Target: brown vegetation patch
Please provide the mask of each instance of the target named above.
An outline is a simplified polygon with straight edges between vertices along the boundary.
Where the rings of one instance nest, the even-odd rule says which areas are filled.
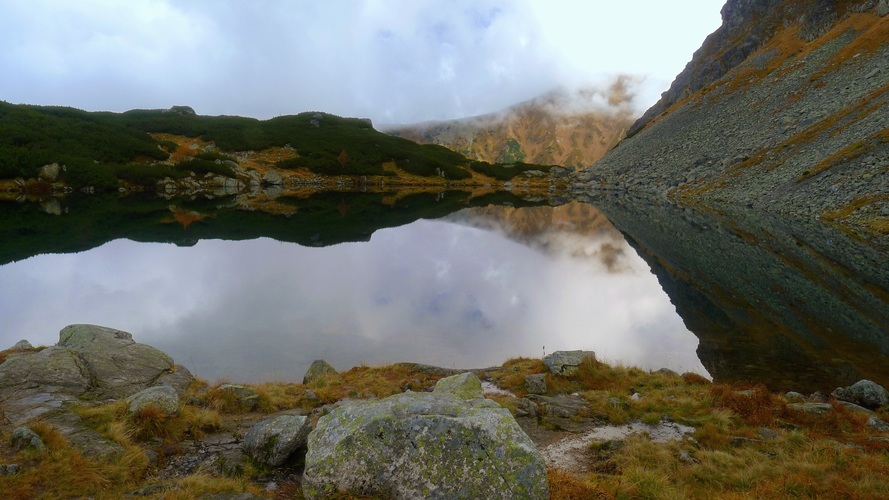
[[[195,222],[201,221],[207,218],[209,216],[196,211],[181,208],[174,205],[170,205],[169,209],[172,214],[172,218],[166,218],[160,221],[165,224],[174,223],[179,223],[185,231],[189,226]]]

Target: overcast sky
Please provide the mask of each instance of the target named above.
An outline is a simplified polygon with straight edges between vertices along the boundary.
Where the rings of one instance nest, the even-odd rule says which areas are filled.
[[[71,106],[89,110],[122,111],[135,108],[167,108],[173,105],[191,105],[200,114],[233,114],[263,118],[312,110],[371,118],[378,124],[456,118],[496,111],[561,86],[602,85],[618,74],[632,74],[641,80],[637,105],[640,111],[654,103],[708,35],[719,26],[722,0],[688,0],[680,3],[649,0],[622,2],[591,0],[465,0],[443,1],[406,0],[244,1],[214,0],[0,0],[0,100],[17,103]]]

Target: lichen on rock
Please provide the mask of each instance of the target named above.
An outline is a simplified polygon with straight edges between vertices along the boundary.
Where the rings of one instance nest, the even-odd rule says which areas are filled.
[[[463,399],[450,391],[452,387],[464,387],[476,376],[464,374],[445,382],[431,394],[408,392],[377,401],[352,401],[342,404],[320,419],[315,430],[310,434],[302,489],[307,498],[320,498],[333,494],[374,495],[390,498],[548,498],[548,483],[543,458],[509,412],[492,401],[479,397]]]

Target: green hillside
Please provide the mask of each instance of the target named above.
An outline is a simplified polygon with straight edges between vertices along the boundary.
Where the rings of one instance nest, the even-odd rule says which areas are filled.
[[[470,169],[475,167],[496,178],[507,179],[522,171],[509,166],[472,163],[461,155],[439,145],[423,145],[375,131],[369,120],[340,117],[324,113],[310,112],[264,120],[231,116],[199,116],[189,107],[177,106],[167,110],[134,110],[122,113],[88,112],[72,108],[20,105],[0,102],[0,178],[36,178],[41,166],[54,163],[65,166],[60,180],[72,186],[90,185],[112,189],[120,179],[148,186],[165,177],[182,178],[189,172],[228,175],[220,159],[234,159],[224,153],[264,150],[268,148],[290,146],[296,150],[298,157],[279,161],[274,167],[281,169],[306,168],[321,175],[369,175],[392,176],[397,174],[383,168],[384,163],[392,162],[409,174],[463,181],[472,177]],[[174,164],[168,161],[175,144],[153,139],[151,133],[164,133],[201,139],[216,145],[215,153],[200,155],[185,164]],[[535,170],[547,171],[550,167],[534,165]]]

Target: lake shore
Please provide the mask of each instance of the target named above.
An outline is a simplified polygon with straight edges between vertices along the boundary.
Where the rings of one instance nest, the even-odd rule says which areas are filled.
[[[379,401],[401,394],[427,394],[443,379],[462,371],[409,363],[377,367],[357,366],[340,373],[332,369],[310,369],[303,381],[244,385],[197,380],[159,351],[134,342],[128,333],[84,324],[63,329],[59,345],[37,349],[24,344],[0,353],[0,405],[5,417],[0,433],[0,487],[14,497],[92,495],[102,498],[134,493],[149,498],[191,498],[214,494],[249,494],[257,497],[300,498],[306,447],[291,454],[280,465],[270,466],[244,452],[244,438],[256,424],[280,417],[301,418],[315,426],[326,415],[352,404]],[[545,460],[551,498],[603,498],[647,496],[719,497],[790,495],[876,497],[889,493],[889,432],[887,407],[878,400],[852,402],[854,390],[826,395],[769,392],[765,387],[717,385],[696,374],[613,366],[596,361],[594,354],[567,368],[548,359],[514,358],[497,367],[473,370],[487,399],[506,409]],[[123,349],[132,367],[157,364],[167,386],[180,388],[175,411],[130,410],[133,385],[110,383],[138,375],[138,368],[123,376],[107,349]],[[90,373],[80,396],[70,376],[67,389],[34,369],[30,384],[11,379],[30,360],[60,374],[71,352]],[[13,431],[21,426],[33,430],[42,445],[12,447]],[[20,400],[29,400],[32,407],[22,414]]]

